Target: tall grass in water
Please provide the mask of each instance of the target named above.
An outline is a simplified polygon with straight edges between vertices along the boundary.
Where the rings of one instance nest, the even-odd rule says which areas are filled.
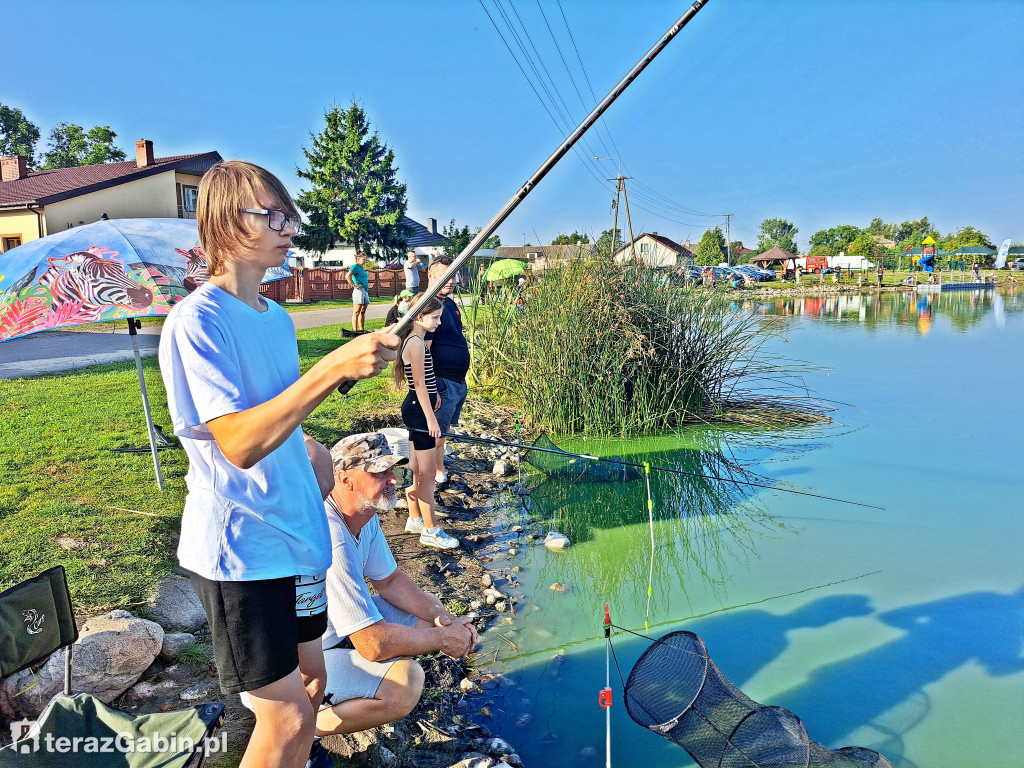
[[[664,283],[661,274],[640,265],[622,265],[600,258],[573,260],[538,274],[524,292],[525,302],[517,307],[515,291],[490,292],[488,305],[475,305],[469,313],[474,381],[522,407],[532,421],[555,432],[628,435],[671,428],[688,421],[720,418],[745,405],[748,418],[761,419],[762,409],[774,402],[788,414],[810,414],[814,409],[793,386],[792,371],[775,361],[760,359],[759,350],[772,333],[761,317],[734,312],[732,303],[713,291]]]

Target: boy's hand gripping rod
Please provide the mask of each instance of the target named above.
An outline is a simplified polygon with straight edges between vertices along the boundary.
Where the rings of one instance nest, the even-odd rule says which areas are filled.
[[[696,0],[659,40],[631,69],[564,141],[494,217],[488,225],[481,230],[436,281],[432,281],[421,299],[414,304],[392,330],[397,333],[410,324],[428,302],[435,297],[443,286],[454,277],[461,267],[482,245],[529,194],[532,190],[603,114],[611,105],[709,0]],[[355,382],[347,381],[340,384],[337,390],[344,394],[350,390]]]

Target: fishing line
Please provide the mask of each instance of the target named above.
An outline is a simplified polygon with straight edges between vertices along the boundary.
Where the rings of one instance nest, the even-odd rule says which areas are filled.
[[[671,474],[702,478],[778,491],[867,508],[885,511],[884,507],[807,492],[782,487],[708,474],[699,473],[659,466],[651,466],[651,469]],[[481,443],[548,453],[587,460],[643,469],[645,464],[615,459],[603,458],[591,455],[570,452],[559,449],[543,448],[499,440],[459,434],[442,433],[441,438]],[[419,429],[410,429],[414,431],[429,434],[429,430]]]
[[[647,632],[650,614],[650,607],[653,589],[653,575],[654,569],[655,547],[653,511],[653,502],[651,494],[650,479],[650,463],[645,461],[644,466],[646,487],[647,507],[649,515],[649,520],[651,547],[648,590],[647,597],[647,604],[644,625]]]
[[[673,625],[718,614],[763,604],[775,600],[799,595],[859,580],[866,577],[879,574],[883,570],[876,570],[858,575],[804,588],[790,592],[766,597],[743,603],[728,606],[685,617],[669,619],[651,626],[655,629],[660,627]],[[590,643],[599,638],[588,637],[577,640],[562,643],[555,647],[545,648],[526,652],[502,659],[502,663],[507,663],[524,658],[528,658],[543,653],[548,653],[557,648],[565,649]],[[649,640],[655,639],[636,631],[617,626],[621,630]],[[489,662],[479,665],[481,667],[489,666]]]

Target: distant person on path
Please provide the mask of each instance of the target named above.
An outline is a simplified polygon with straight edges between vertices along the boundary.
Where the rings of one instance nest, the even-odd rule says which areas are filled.
[[[802,281],[802,269],[798,264],[795,269],[795,284],[800,285]]]
[[[400,570],[380,527],[378,512],[395,508],[397,481],[392,467],[407,461],[393,454],[383,434],[366,432],[341,439],[331,450],[335,470],[334,489],[324,504],[333,550],[333,563],[327,573],[328,628],[322,640],[327,671],[326,703],[317,716],[317,736],[353,733],[397,720],[412,711],[420,697],[424,680],[423,669],[410,657],[439,651],[453,658],[465,657],[476,644],[477,634],[470,620],[453,616],[434,595],[426,593]],[[371,596],[366,579],[372,584],[375,594]],[[347,638],[351,647],[340,647]]]
[[[979,264],[975,262],[972,266],[972,269],[974,282],[979,282],[981,281]]]
[[[392,305],[388,312],[385,322],[385,327],[389,327],[397,323],[400,318],[405,315],[411,305],[411,301],[414,295],[410,290],[403,290],[396,296]]]
[[[418,292],[420,281],[419,271],[420,267],[420,262],[416,254],[415,250],[410,248],[407,253],[407,258],[403,268],[405,280],[405,288],[414,295]]]
[[[368,280],[368,274],[364,266],[367,257],[364,253],[360,252],[355,255],[355,264],[351,267],[346,279],[353,288],[352,300],[353,304],[352,326],[355,332],[365,331],[365,315],[369,303]]]
[[[837,285],[839,284],[841,275],[841,267],[835,267],[833,271],[833,283]]]
[[[438,298],[442,299],[444,308],[440,325],[434,333],[427,336],[440,388],[444,393],[442,404],[437,416],[442,434],[446,433],[457,424],[468,393],[466,378],[470,365],[470,354],[468,344],[463,332],[460,307],[450,298],[455,280],[448,280],[438,293]],[[436,283],[454,260],[446,255],[433,258],[428,271],[430,283]],[[444,468],[445,442],[443,437],[437,441],[436,459],[437,483],[448,481]]]
[[[409,514],[405,529],[408,533],[419,533],[421,545],[447,549],[459,548],[458,540],[448,535],[437,525],[433,511],[436,476],[439,466],[435,450],[441,431],[437,414],[447,393],[445,387],[436,376],[431,351],[424,336],[436,330],[442,321],[443,307],[441,300],[434,298],[428,302],[410,324],[399,333],[402,340],[398,361],[393,367],[393,378],[398,388],[407,383],[408,391],[401,407],[402,418],[410,433],[412,482],[407,492]]]
[[[172,421],[189,461],[186,496],[177,555],[203,605],[210,626],[221,689],[226,693],[248,692],[257,719],[242,762],[248,767],[306,765],[326,676],[320,639],[327,626],[323,579],[331,563],[330,534],[321,504],[332,478],[319,478],[313,466],[327,449],[302,434],[301,423],[341,382],[373,377],[396,357],[399,338],[385,333],[369,334],[330,352],[301,377],[294,326],[284,309],[258,292],[265,269],[282,265],[301,219],[284,185],[268,171],[244,161],[217,162],[203,177],[198,190],[197,224],[211,277],[174,307],[166,319],[160,343],[159,359]]]
[[[884,267],[880,264],[876,268],[877,283],[878,287],[881,287],[883,283]]]

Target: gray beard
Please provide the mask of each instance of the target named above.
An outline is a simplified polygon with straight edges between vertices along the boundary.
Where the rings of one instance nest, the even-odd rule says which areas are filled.
[[[377,511],[389,511],[394,509],[397,503],[397,491],[394,487],[382,493],[376,500],[369,498],[364,495],[360,494],[358,499],[360,504],[363,509],[371,508]]]

